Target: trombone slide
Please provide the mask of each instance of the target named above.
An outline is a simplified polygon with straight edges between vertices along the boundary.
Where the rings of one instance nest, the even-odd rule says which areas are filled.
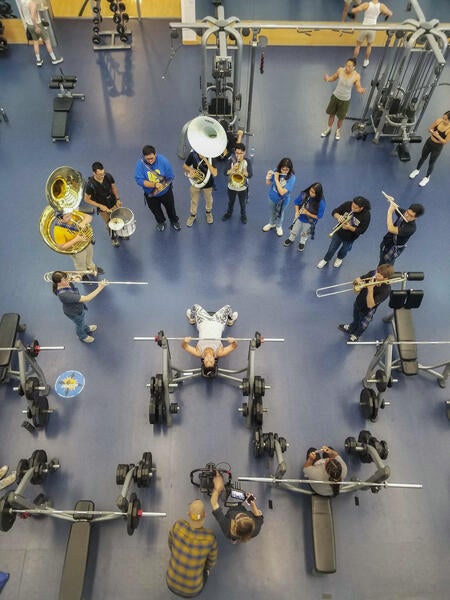
[[[93,271],[64,271],[68,276],[69,281],[77,283],[89,284],[93,284],[98,285],[99,281],[82,281],[81,277],[85,275],[94,275]],[[148,285],[148,282],[117,281],[108,281],[109,285],[113,284],[128,285]],[[52,276],[54,271],[50,272],[46,272],[44,275],[44,281],[52,283]]]
[[[372,277],[360,280],[363,281],[360,283],[355,280],[350,282],[346,282],[316,289],[316,297],[324,297],[352,291],[358,294],[362,290],[369,287],[377,285],[382,285],[386,284],[389,285],[397,283],[402,283],[408,279],[407,273],[404,273],[396,277],[392,277],[391,279],[380,280],[376,280]],[[330,292],[329,290],[336,290]]]

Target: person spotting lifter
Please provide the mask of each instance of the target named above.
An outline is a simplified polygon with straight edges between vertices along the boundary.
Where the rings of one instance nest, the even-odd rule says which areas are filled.
[[[321,133],[321,137],[326,137],[330,134],[332,126],[337,114],[338,120],[335,136],[336,141],[341,139],[341,128],[349,108],[352,88],[355,86],[356,91],[361,94],[365,93],[365,88],[361,87],[360,75],[355,71],[356,63],[356,59],[350,58],[345,62],[345,67],[341,67],[331,76],[325,73],[324,80],[327,82],[333,82],[337,80],[338,83],[330,99],[326,112],[329,116],[327,128]]]
[[[223,478],[217,471],[212,483],[214,485],[210,500],[213,511],[213,515],[218,522],[224,535],[234,543],[239,541],[244,543],[257,536],[261,529],[264,519],[262,512],[257,506],[253,494],[248,494],[246,500],[250,510],[244,507],[242,504],[236,507],[231,507],[225,515],[218,501],[220,494],[225,490]]]
[[[184,350],[194,356],[201,358],[204,366],[209,371],[214,369],[216,358],[220,358],[229,354],[236,349],[238,345],[234,338],[227,338],[228,345],[224,347],[221,340],[222,334],[226,325],[232,326],[238,317],[238,313],[233,311],[229,305],[226,305],[211,315],[202,307],[195,303],[191,308],[186,310],[186,316],[188,320],[192,325],[196,324],[199,335],[199,339],[195,347],[189,345],[191,337],[185,337],[181,344]]]

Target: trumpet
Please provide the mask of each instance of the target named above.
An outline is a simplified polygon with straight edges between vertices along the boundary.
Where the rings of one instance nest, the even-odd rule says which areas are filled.
[[[233,166],[233,170],[229,177],[229,187],[236,190],[241,190],[245,184],[245,177],[244,173],[247,172],[247,162],[244,158],[240,161],[237,161]]]
[[[80,281],[83,276],[95,276],[98,274],[94,271],[61,271],[67,274],[67,277],[70,282],[81,282],[84,284],[93,284],[98,285],[99,281]],[[108,281],[108,284],[133,285],[148,285],[148,282],[117,281]],[[46,282],[52,283],[52,276],[54,271],[46,272],[43,277]]]
[[[338,223],[337,224],[331,231],[328,235],[331,237],[338,231],[346,224],[350,222],[353,216],[353,211],[348,212],[350,213],[344,213],[343,218],[344,216],[343,220]]]
[[[363,279],[360,279],[333,285],[316,289],[316,296],[320,298],[324,297],[352,291],[358,294],[361,291],[366,288],[378,285],[388,285],[405,282],[408,278],[408,273],[401,273],[389,279],[377,280],[372,277]],[[335,291],[328,291],[333,290]]]
[[[391,205],[393,205],[395,210],[399,215],[405,222],[408,222],[401,211],[400,212],[399,207],[395,202],[393,197],[387,194],[382,190],[381,192],[382,194]]]

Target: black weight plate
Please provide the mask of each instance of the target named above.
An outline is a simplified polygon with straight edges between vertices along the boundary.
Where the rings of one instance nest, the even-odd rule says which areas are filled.
[[[142,456],[142,460],[148,467],[151,470],[153,466],[152,457],[152,453],[149,451],[145,452],[144,452]]]
[[[286,438],[282,437],[279,437],[278,439],[282,453],[284,453],[287,449],[287,442]]]
[[[389,450],[387,442],[384,440],[380,440],[381,451],[379,453],[380,458],[383,460],[384,460],[388,457],[389,453]]]
[[[366,419],[371,419],[373,418],[375,403],[374,399],[375,393],[371,388],[363,388],[360,394],[360,411],[362,416]]]
[[[353,437],[348,437],[345,439],[344,446],[345,448],[347,453],[350,454],[354,453],[357,443],[355,438]]]
[[[47,455],[45,451],[41,449],[38,449],[33,452],[29,461],[30,467],[34,467],[47,462]]]
[[[40,386],[39,378],[32,376],[26,379],[25,386],[25,396],[29,401],[34,402],[39,398],[39,391],[38,387]]]
[[[127,531],[128,535],[132,536],[139,523],[140,518],[138,514],[140,510],[141,506],[140,502],[135,493],[131,493],[127,511]]]
[[[116,470],[116,484],[119,485],[123,485],[124,482],[128,471],[128,465],[126,464],[118,464]]]
[[[49,407],[48,398],[45,396],[40,396],[34,404],[32,411],[33,412],[32,417],[33,424],[37,429],[41,429],[45,428],[48,422],[49,418],[49,413],[48,411]]]
[[[149,423],[153,425],[157,422],[156,407],[156,402],[154,398],[151,398],[150,402],[149,403]]]
[[[271,431],[268,435],[268,445],[267,450],[269,454],[270,457],[273,457],[275,452],[275,444],[274,435]]]
[[[10,508],[12,508],[8,501],[8,495],[4,495],[0,500],[0,530],[4,532],[9,531],[12,527],[16,519],[17,513],[9,513]]]
[[[262,454],[263,450],[262,446],[261,433],[261,428],[257,428],[254,430],[252,442],[253,448],[253,454],[255,458],[259,458]]]
[[[29,462],[27,459],[20,459],[16,468],[16,483],[19,484],[26,472],[29,468],[30,467]]]
[[[265,396],[265,379],[260,376],[255,376],[254,381],[254,396],[261,397]]]
[[[375,374],[375,379],[377,380],[376,385],[378,392],[382,393],[386,391],[387,385],[387,381],[385,372],[381,369],[378,369]]]
[[[248,396],[250,392],[250,388],[249,379],[246,377],[245,376],[242,380],[242,390],[243,396]]]
[[[21,425],[21,426],[29,432],[33,434],[37,431],[36,430],[34,426],[30,423],[27,421],[23,421]]]
[[[368,444],[369,440],[371,436],[371,432],[367,430],[361,430],[358,437],[358,442],[362,444]]]

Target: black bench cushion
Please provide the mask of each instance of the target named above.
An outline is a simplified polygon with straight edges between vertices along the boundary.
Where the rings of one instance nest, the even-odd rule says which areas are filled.
[[[335,545],[334,528],[331,504],[331,498],[314,494],[311,496],[312,518],[313,550],[314,550],[314,568],[317,573],[336,573],[336,558]]]

